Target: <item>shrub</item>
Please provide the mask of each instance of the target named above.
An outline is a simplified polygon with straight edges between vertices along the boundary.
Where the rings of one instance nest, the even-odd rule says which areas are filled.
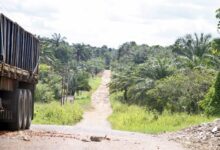
[[[220,113],[220,72],[219,72],[216,79],[214,86],[211,87],[208,92],[205,96],[204,100],[200,102],[200,106],[204,109],[206,114],[209,115],[219,115]]]
[[[53,100],[54,100],[54,96],[53,92],[50,87],[46,84],[40,83],[38,83],[36,87],[35,96],[35,101],[45,102],[49,102]]]
[[[182,72],[181,72],[161,80],[157,81],[155,87],[147,92],[147,104],[151,109],[155,109],[161,113],[166,109],[172,112],[180,112],[197,113],[200,111],[200,107],[197,103],[202,99],[203,99],[205,94],[213,82],[214,78],[213,77],[215,73],[213,71],[205,70],[190,70]]]

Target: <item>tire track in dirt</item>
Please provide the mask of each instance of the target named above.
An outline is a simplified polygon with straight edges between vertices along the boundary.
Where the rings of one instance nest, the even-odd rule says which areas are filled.
[[[84,113],[83,118],[83,120],[74,127],[78,128],[97,129],[109,130],[111,129],[111,125],[110,124],[107,120],[107,118],[112,112],[111,106],[109,100],[109,89],[107,85],[109,84],[111,75],[111,71],[109,70],[105,70],[103,73],[102,77],[102,81],[101,84],[96,91],[92,94],[91,105],[92,109],[90,109]]]

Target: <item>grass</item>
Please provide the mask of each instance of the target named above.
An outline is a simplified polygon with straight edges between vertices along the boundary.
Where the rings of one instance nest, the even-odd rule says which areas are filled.
[[[44,104],[40,103],[35,104],[35,117],[33,121],[34,124],[54,124],[65,125],[69,125],[74,124],[78,122],[82,119],[83,109],[77,104],[72,104],[68,103],[61,107],[60,103],[55,101],[48,104]]]
[[[35,124],[49,124],[68,125],[72,125],[78,122],[82,119],[84,109],[88,107],[89,107],[91,100],[91,96],[93,92],[97,89],[101,82],[101,78],[99,77],[95,77],[90,79],[89,83],[92,88],[90,91],[86,92],[82,92],[76,96],[76,97],[73,104],[68,102],[63,106],[60,105],[60,102],[56,101],[54,101],[50,103],[36,103],[35,106],[35,113],[34,111],[35,116],[33,122]]]
[[[161,133],[166,132],[175,131],[194,125],[200,124],[200,123],[213,121],[216,117],[211,117],[209,118],[203,115],[189,115],[185,113],[181,113],[171,114],[165,111],[162,115],[158,115],[158,116],[151,112],[147,111],[142,107],[134,105],[130,105],[123,104],[120,102],[115,99],[117,99],[117,95],[113,94],[110,98],[113,110],[113,114],[108,118],[111,123],[112,127],[112,128],[120,130],[133,131],[148,133]]]

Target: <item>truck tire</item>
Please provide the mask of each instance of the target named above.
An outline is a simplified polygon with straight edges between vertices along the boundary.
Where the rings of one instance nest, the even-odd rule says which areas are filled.
[[[21,90],[23,91],[23,97],[22,101],[23,105],[23,110],[22,111],[23,113],[22,126],[21,128],[24,129],[26,128],[28,112],[28,103],[27,90],[25,89]]]
[[[28,100],[27,105],[27,120],[25,129],[29,129],[31,124],[32,116],[32,92],[29,90],[27,90],[27,102]]]
[[[17,89],[13,95],[14,105],[15,106],[12,111],[13,111],[13,121],[10,125],[9,128],[12,130],[20,130],[22,126],[23,116],[23,94],[22,90],[18,89]]]

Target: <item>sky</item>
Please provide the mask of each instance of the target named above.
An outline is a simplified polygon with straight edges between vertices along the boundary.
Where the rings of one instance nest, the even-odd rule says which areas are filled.
[[[220,0],[139,0],[21,0],[0,0],[0,11],[30,32],[37,35],[50,37],[54,33],[60,33],[61,35],[66,37],[69,43],[80,43],[89,44],[93,46],[100,46],[105,45],[116,48],[126,42],[133,41],[139,44],[158,45],[168,46],[174,43],[176,39],[188,33],[210,33],[214,37],[219,37],[220,35],[217,31],[217,21],[215,17],[215,10],[220,7]]]

